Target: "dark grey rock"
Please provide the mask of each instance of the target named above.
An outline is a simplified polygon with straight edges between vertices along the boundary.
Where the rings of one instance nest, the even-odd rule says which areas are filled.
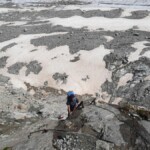
[[[147,46],[150,46],[150,43],[146,43],[143,45]]]
[[[104,60],[106,63],[106,68],[110,70],[114,70],[121,66],[122,65],[124,65],[128,63],[128,59],[127,56],[118,56],[120,55],[113,53],[111,53],[109,54],[105,56],[104,55]]]
[[[74,33],[69,33],[64,35],[60,35],[50,36],[43,37],[36,39],[31,40],[31,44],[35,45],[36,46],[47,46],[50,50],[58,46],[67,45],[68,45],[70,49],[70,53],[74,54],[75,53],[82,49],[83,50],[91,50],[97,47],[104,42],[106,42],[106,39],[97,32],[86,32],[88,33],[80,32],[72,32]]]
[[[48,81],[45,81],[44,84],[44,86],[48,86]]]
[[[13,66],[8,67],[8,73],[13,74],[14,74],[18,75],[20,70],[22,69],[22,66],[23,68],[26,64],[22,62],[18,62],[12,65]]]
[[[139,11],[135,11],[131,12],[132,15],[124,18],[133,19],[142,19],[148,16],[149,15],[149,11],[145,10],[137,10]]]
[[[133,33],[134,36],[139,36],[139,33]]]
[[[15,43],[12,43],[6,46],[1,49],[1,52],[6,52],[6,50],[18,44]]]
[[[72,133],[68,134],[64,135],[66,136],[60,135],[59,134],[58,139],[54,139],[54,142],[53,142],[56,149],[60,149],[59,150],[67,148],[66,149],[66,150],[71,149],[81,149],[85,150],[83,149],[90,150],[96,150],[96,146],[94,145],[96,145],[95,138],[87,134],[87,135],[83,133],[84,134],[80,133],[82,134],[71,134]],[[65,137],[69,135],[70,136],[69,141],[68,139],[66,142]],[[76,136],[77,135],[78,135],[79,140],[78,141],[74,140]]]
[[[88,75],[84,78],[81,79],[84,81],[88,81],[86,80],[90,79]]]
[[[115,83],[111,82],[110,82],[107,80],[106,80],[101,87],[103,92],[107,91],[107,93],[113,95],[114,91],[114,90],[116,87]]]
[[[22,31],[27,32],[27,28],[26,28]]]
[[[39,64],[38,61],[34,60],[36,61],[31,61],[27,66],[26,64],[27,69],[25,74],[26,74],[27,77],[30,73],[31,72],[33,72],[35,74],[39,74],[39,73],[42,69],[40,62]]]
[[[145,47],[147,48],[144,48],[140,54],[141,55],[142,55],[148,51],[150,51],[150,47]]]
[[[86,11],[83,13],[82,14],[83,17],[87,18],[97,16],[102,16],[108,18],[115,18],[120,17],[123,11],[122,9],[115,9],[110,11],[106,11],[96,10]]]
[[[34,52],[38,50],[36,49],[32,50],[29,52]]]
[[[8,57],[6,56],[2,57],[0,59],[0,68],[4,68],[6,66]]]
[[[3,86],[6,82],[7,84],[10,79],[9,77],[5,76],[4,77],[1,73],[0,75],[0,84],[3,84]]]
[[[58,81],[62,81],[64,85],[67,81],[68,75],[66,73],[60,74],[62,73],[56,73],[52,76],[54,80]]]
[[[76,62],[80,60],[80,57],[79,56],[75,56],[74,59],[70,60],[70,62]]]
[[[107,147],[113,147],[113,149],[119,148],[120,149],[126,149],[133,148],[131,149],[137,148],[136,141],[139,141],[138,146],[144,148],[148,146],[149,148],[150,144],[149,139],[150,137],[147,126],[144,127],[139,124],[140,120],[139,123],[134,117],[133,121],[132,118],[124,117],[127,115],[123,114],[120,114],[117,109],[107,105],[108,104],[99,104],[98,107],[92,106],[89,107],[84,109],[83,116],[85,120],[86,117],[86,123],[83,125],[88,125],[93,128],[92,129],[98,133],[102,130],[104,131],[102,135],[99,140],[102,140],[102,142],[105,145],[101,144],[102,148],[104,145],[104,149],[110,149]],[[139,142],[143,144],[140,146]],[[119,128],[119,132],[118,130]]]
[[[97,140],[96,143],[96,150],[113,150],[114,148],[114,144],[100,140]]]
[[[5,21],[19,21],[23,18],[29,18],[27,19],[28,23],[27,24],[29,25],[40,24],[38,23],[43,24],[49,23],[46,21],[37,21],[38,16],[48,18],[52,18],[56,17],[63,18],[71,17],[75,15],[80,16],[84,16],[82,17],[88,18],[93,17],[100,16],[108,18],[116,18],[120,17],[123,11],[122,9],[116,9],[108,11],[97,10],[93,10],[85,11],[84,12],[78,9],[75,10],[61,10],[57,11],[51,10],[31,11],[18,12],[18,11],[13,12],[5,14],[0,14],[0,20]]]

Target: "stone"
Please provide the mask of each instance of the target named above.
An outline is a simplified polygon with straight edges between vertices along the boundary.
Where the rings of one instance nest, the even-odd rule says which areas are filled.
[[[8,73],[13,74],[14,74],[18,75],[20,71],[25,65],[26,64],[22,62],[18,62],[8,67]]]
[[[27,32],[27,28],[26,28],[22,31]]]
[[[134,36],[139,36],[139,33],[133,33]]]
[[[68,76],[66,73],[60,74],[62,73],[54,73],[56,74],[52,74],[54,75],[52,76],[54,80],[58,81],[56,82],[62,81],[62,84],[66,84]]]
[[[35,61],[31,61],[30,63],[26,65],[27,69],[25,74],[26,74],[27,77],[30,73],[31,72],[33,72],[35,74],[39,74],[41,72],[42,68],[41,63],[37,62],[39,61],[33,60]]]
[[[96,150],[113,150],[114,146],[114,144],[106,142],[101,140],[97,140],[96,143]]]
[[[0,75],[0,84],[3,84],[3,86],[6,82],[7,84],[10,79],[10,77],[4,76],[1,74]]]
[[[45,81],[44,84],[44,86],[48,86],[48,81]]]

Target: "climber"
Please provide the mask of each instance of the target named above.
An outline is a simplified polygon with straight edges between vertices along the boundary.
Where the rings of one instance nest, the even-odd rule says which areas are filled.
[[[82,101],[79,103],[78,99],[76,97],[74,92],[73,91],[69,91],[68,93],[67,91],[67,104],[66,102],[68,113],[68,118],[75,110],[79,109],[84,108],[83,101]]]

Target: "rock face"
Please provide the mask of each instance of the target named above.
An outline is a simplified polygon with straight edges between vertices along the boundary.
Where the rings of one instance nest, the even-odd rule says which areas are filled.
[[[0,68],[4,68],[6,66],[6,62],[8,58],[8,57],[5,56],[5,57],[0,58]]]
[[[52,130],[57,125],[57,121],[53,121],[43,120],[42,122],[40,121],[32,125],[24,125],[24,128],[20,130],[16,133],[12,134],[11,136],[5,137],[4,136],[3,141],[1,138],[0,143],[1,141],[0,149],[6,149],[8,148],[16,150],[25,149],[36,149],[38,150],[43,149],[49,150],[49,149],[53,150],[54,149],[52,145],[53,133],[54,132],[48,131],[50,130],[46,131],[46,128],[52,128]]]
[[[120,115],[118,111],[110,107],[106,106],[105,105],[103,110],[103,108],[104,107],[100,108],[93,106],[94,107],[89,106],[91,107],[87,107],[87,109],[84,109],[84,112],[85,116],[84,116],[87,120],[87,125],[89,125],[92,129],[93,130],[97,133],[101,140],[107,141],[111,143],[115,143],[116,145],[121,146],[121,144],[125,144],[125,142],[122,136],[122,135],[119,130],[122,123],[122,121],[118,120],[117,116],[118,117]]]
[[[89,112],[85,112],[86,116],[88,116],[87,119],[88,120],[87,123],[94,131],[96,131],[100,139],[100,140],[104,141],[104,144],[106,141],[108,147],[112,147],[115,149],[116,147],[120,147],[120,149],[128,149],[132,148],[133,149],[139,146],[140,147],[142,147],[143,145],[143,150],[146,146],[150,146],[149,139],[149,132],[146,132],[142,128],[137,121],[138,120],[134,120],[134,118],[126,116],[125,114],[122,114],[116,109],[107,105],[104,104],[99,106],[101,108],[95,108],[95,105],[92,109],[92,107],[88,108]],[[142,132],[145,132],[145,133],[142,134],[145,134],[144,136],[140,134],[141,130],[143,130]],[[147,139],[143,138],[147,133]],[[139,141],[139,143],[138,144],[135,142]],[[144,146],[143,143],[147,142],[146,143]],[[140,143],[142,143],[142,146],[141,145]],[[86,109],[83,110],[86,111]]]
[[[90,150],[94,149],[98,150],[105,149],[107,150],[112,149],[136,149],[138,148],[142,150],[142,149],[146,149],[150,147],[150,141],[149,143],[150,134],[148,125],[150,125],[148,121],[137,120],[136,118],[130,116],[126,113],[122,113],[117,109],[107,104],[100,104],[97,106],[89,105],[84,108],[83,111],[77,112],[74,114],[64,122],[60,122],[58,126],[56,128],[56,132],[54,132],[54,147],[58,149],[71,149],[72,144],[72,148],[76,149],[81,148]],[[84,139],[81,137],[84,136]]]
[[[140,105],[149,108],[150,104],[149,103],[149,84],[150,86],[149,80],[146,80],[146,77],[148,77],[150,73],[149,59],[145,58],[140,58],[140,59],[134,62],[128,63],[126,66],[119,69],[114,69],[112,77],[113,81],[111,82],[106,81],[102,86],[103,91],[107,91],[109,94],[113,95],[112,98],[111,96],[112,102],[115,97],[121,97],[124,99],[125,99],[133,104]],[[127,79],[127,81],[125,84],[125,85],[118,86],[117,84],[119,84],[119,80],[121,80],[121,77],[125,76],[125,75],[129,73],[130,73],[133,75],[131,79]],[[112,60],[110,59],[106,59],[110,62]],[[107,65],[110,67],[111,65],[112,64]]]

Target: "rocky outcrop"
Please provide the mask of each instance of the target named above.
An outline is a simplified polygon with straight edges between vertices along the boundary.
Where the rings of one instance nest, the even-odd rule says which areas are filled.
[[[59,124],[56,129],[60,129],[62,131],[60,132],[55,132],[54,135],[54,146],[58,149],[69,149],[73,148],[76,149],[80,148],[91,150],[93,149],[98,150],[103,149],[107,150],[112,149],[137,149],[138,146],[140,150],[141,149],[146,149],[150,147],[150,143],[149,140],[150,134],[148,124],[150,125],[149,121],[138,120],[138,119],[133,116],[130,116],[127,112],[125,113],[120,112],[118,109],[111,106],[107,104],[99,104],[98,106],[90,105],[85,107],[82,112],[78,112],[77,116],[77,112],[70,118],[64,122]],[[84,139],[81,137],[84,136]]]
[[[85,109],[78,110],[69,117],[70,118],[65,119],[66,111],[65,102],[66,98],[64,94],[61,95],[55,91],[49,91],[49,94],[45,97],[41,95],[42,102],[40,103],[41,100],[37,100],[37,97],[32,97],[25,92],[17,89],[11,89],[11,87],[7,87],[5,90],[1,87],[1,91],[0,98],[7,103],[11,100],[13,103],[7,109],[7,105],[3,105],[3,111],[0,112],[1,117],[0,124],[0,149],[10,148],[14,150],[27,149],[31,148],[36,150],[47,149],[47,150],[52,149],[64,150],[73,149],[94,150],[109,149],[138,149],[150,149],[150,127],[149,116],[146,115],[149,114],[148,109],[147,112],[141,109],[137,109],[128,103],[120,103],[120,106],[116,107],[105,103],[100,103],[96,101],[94,105],[92,105],[95,99],[94,99],[87,95],[80,97],[80,99],[84,100],[85,105]],[[24,101],[24,105],[23,103],[18,104],[17,101]],[[42,94],[42,87],[39,91],[39,95]],[[63,120],[58,119],[61,114]],[[142,115],[145,115],[148,117],[146,120]],[[4,90],[5,91],[5,95],[1,92]],[[7,89],[9,91],[6,93]],[[32,103],[29,102],[32,100]],[[15,107],[15,103],[17,104]]]

